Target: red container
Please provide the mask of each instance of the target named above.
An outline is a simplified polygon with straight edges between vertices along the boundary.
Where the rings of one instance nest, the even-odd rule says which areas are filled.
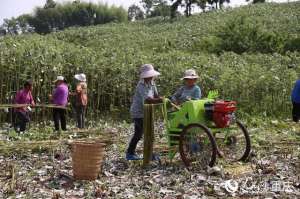
[[[230,112],[234,112],[236,109],[236,102],[234,101],[227,101],[219,100],[215,102],[214,107],[214,111],[219,112],[227,113]]]
[[[224,101],[220,100],[215,102],[214,107],[213,116],[213,120],[215,124],[218,128],[224,128],[229,126],[230,125],[232,113],[236,110],[236,102],[234,101]]]

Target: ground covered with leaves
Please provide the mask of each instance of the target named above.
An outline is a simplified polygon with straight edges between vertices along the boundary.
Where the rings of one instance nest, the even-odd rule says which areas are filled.
[[[116,123],[101,121],[97,123],[97,129],[81,132],[74,130],[58,135],[53,133],[51,129],[33,128],[25,134],[19,136],[11,131],[1,130],[0,151],[0,198],[217,198],[267,198],[300,198],[300,125],[289,121],[265,120],[254,119],[247,124],[251,136],[252,146],[251,156],[247,162],[230,163],[223,159],[218,159],[217,165],[204,171],[188,171],[183,165],[178,155],[172,162],[160,154],[161,161],[155,161],[147,168],[142,168],[142,161],[129,162],[124,159],[124,151],[134,128],[126,122]],[[98,178],[94,181],[74,181],[72,171],[72,162],[69,142],[73,139],[86,137],[93,138],[105,135],[111,135],[112,141],[106,148],[105,160]],[[158,127],[157,133],[162,132]]]

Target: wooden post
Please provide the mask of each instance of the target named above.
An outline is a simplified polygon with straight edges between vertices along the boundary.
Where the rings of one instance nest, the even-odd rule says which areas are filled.
[[[144,167],[148,166],[150,162],[152,159],[153,151],[154,133],[154,105],[152,104],[145,104],[144,107],[144,119],[143,123],[144,137],[144,141],[143,160],[143,165]]]

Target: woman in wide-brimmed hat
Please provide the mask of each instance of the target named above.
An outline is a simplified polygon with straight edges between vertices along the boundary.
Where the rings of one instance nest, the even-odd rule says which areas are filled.
[[[175,94],[171,97],[171,100],[176,104],[180,104],[184,102],[189,100],[193,100],[200,99],[201,97],[201,90],[199,86],[195,84],[197,83],[196,82],[199,77],[196,72],[196,71],[192,69],[185,70],[184,77],[180,79],[184,80],[184,85],[177,90]]]
[[[145,102],[150,103],[154,103],[159,102],[163,99],[158,95],[158,92],[156,86],[153,79],[161,74],[157,71],[153,69],[155,68],[150,64],[143,64],[140,69],[140,79],[137,85],[131,106],[130,110],[131,116],[134,122],[134,134],[130,141],[126,154],[126,160],[136,160],[140,159],[135,153],[135,151],[137,144],[142,137],[143,133],[143,116],[144,118],[143,110],[143,106]]]
[[[86,75],[83,73],[79,74],[77,74],[74,76],[77,81],[78,79],[78,82],[76,86],[76,91],[74,95],[76,96],[75,103],[76,114],[77,122],[77,127],[81,129],[84,128],[85,124],[84,126],[85,114],[88,100],[87,93],[87,84]]]

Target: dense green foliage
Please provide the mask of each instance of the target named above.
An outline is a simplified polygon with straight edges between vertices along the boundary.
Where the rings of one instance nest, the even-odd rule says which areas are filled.
[[[269,27],[268,26],[266,21],[262,21],[244,16],[240,16],[233,19],[217,30],[216,34],[205,37],[201,41],[200,46],[197,46],[205,50],[215,53],[219,53],[223,51],[231,51],[240,54],[246,52],[250,52],[255,53],[259,52],[264,53],[284,53],[288,51],[299,51],[299,36],[295,31],[295,33],[284,31],[279,31]],[[296,18],[295,24],[299,23]],[[299,15],[295,15],[297,18]]]
[[[0,39],[0,81],[1,87],[0,97],[1,103],[5,101],[5,96],[10,90],[15,90],[22,85],[21,81],[31,76],[37,84],[33,95],[40,96],[42,101],[47,101],[47,95],[51,90],[51,83],[55,76],[61,74],[65,75],[71,84],[74,73],[81,72],[86,73],[88,77],[90,104],[90,113],[97,113],[104,110],[127,110],[138,79],[138,67],[144,63],[153,63],[162,74],[158,81],[160,93],[166,96],[170,95],[181,83],[180,78],[184,70],[193,67],[200,73],[199,83],[205,96],[210,89],[219,89],[222,98],[237,100],[243,113],[252,114],[286,116],[290,111],[290,103],[289,98],[291,89],[300,71],[300,54],[299,50],[300,24],[300,2],[284,4],[258,4],[220,12],[209,12],[187,18],[182,18],[170,23],[158,18],[132,23],[112,24],[90,27],[74,28],[64,31],[43,36],[37,35],[8,36]],[[259,22],[259,35],[274,35],[280,37],[278,46],[270,45],[271,50],[263,51],[264,47],[257,47],[258,43],[253,39],[247,39],[245,44],[251,47],[237,53],[231,52],[236,50],[222,46],[222,49],[217,49],[215,43],[226,44],[235,46],[225,39],[219,39],[228,30],[219,27],[226,27],[231,24],[233,20],[240,20],[244,17],[248,19],[242,22],[247,25],[237,25],[233,31],[239,39],[231,42],[239,43],[243,38],[243,34],[249,34],[244,31],[244,26],[255,27],[255,22]],[[228,37],[235,37],[228,32]],[[281,51],[285,48],[292,51]],[[262,41],[269,42],[264,37]],[[280,45],[286,44],[284,48]]]

